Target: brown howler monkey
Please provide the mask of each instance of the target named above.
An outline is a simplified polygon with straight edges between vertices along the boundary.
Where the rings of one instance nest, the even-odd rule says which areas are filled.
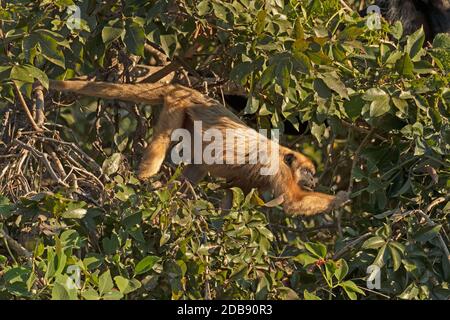
[[[245,136],[249,149],[262,135],[247,126],[234,114],[218,102],[205,96],[198,91],[179,85],[165,85],[156,83],[134,84],[118,84],[99,82],[75,81],[50,81],[50,88],[59,91],[68,91],[84,95],[102,98],[154,104],[163,104],[163,108],[153,132],[152,138],[144,153],[138,172],[138,177],[143,180],[153,176],[158,172],[172,144],[171,137],[174,130],[182,128],[186,129],[192,134],[199,134],[195,130],[194,121],[202,121],[202,130],[216,129],[223,133],[228,129],[238,130]],[[225,178],[230,185],[239,187],[246,192],[253,188],[263,191],[269,191],[276,197],[283,200],[282,205],[285,212],[291,215],[309,216],[329,211],[340,206],[348,200],[348,193],[341,191],[335,196],[306,190],[313,185],[313,176],[315,169],[312,161],[302,154],[279,145],[275,142],[269,142],[276,145],[278,154],[267,152],[277,157],[279,166],[275,175],[261,175],[262,164],[251,164],[247,161],[242,164],[228,164],[227,160],[220,164],[188,164],[185,169],[184,174],[192,183],[198,183],[208,172],[213,176]],[[249,153],[246,148],[243,155],[248,161]],[[226,149],[221,156],[227,157]]]

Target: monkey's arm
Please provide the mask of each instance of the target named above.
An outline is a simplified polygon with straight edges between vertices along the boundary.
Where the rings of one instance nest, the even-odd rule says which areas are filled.
[[[66,91],[88,96],[110,99],[116,99],[138,103],[141,102],[143,103],[158,104],[163,102],[165,96],[176,88],[180,88],[182,86],[168,85],[157,83],[133,84],[120,84],[103,82],[89,81],[66,81],[50,80],[50,89],[60,91]]]
[[[329,212],[334,209],[339,207],[343,204],[349,200],[349,196],[347,192],[341,191],[335,196],[325,194],[316,192],[308,192],[300,191],[293,194],[287,194],[282,197],[284,197],[283,208],[285,212],[291,215],[311,216],[323,213]]]

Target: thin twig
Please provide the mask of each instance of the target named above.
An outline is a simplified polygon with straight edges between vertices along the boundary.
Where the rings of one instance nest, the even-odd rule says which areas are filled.
[[[56,173],[50,163],[48,159],[48,154],[46,153],[41,152],[17,139],[13,139],[13,143],[18,144],[25,149],[28,150],[45,165],[51,177],[59,184],[60,184],[65,187],[69,188],[70,186],[62,180],[61,179]]]
[[[447,200],[448,200],[449,197],[441,197],[432,201],[427,207],[425,211],[427,215],[429,215],[433,208],[438,205]]]
[[[42,136],[38,136],[37,139],[45,141],[49,141],[68,146],[74,150],[75,152],[80,154],[86,159],[93,169],[97,170],[100,174],[103,174],[102,168],[98,165],[96,161],[94,160],[88,155],[78,146],[75,143],[63,141],[52,138]]]
[[[371,130],[366,128],[355,125],[356,124],[349,123],[345,121],[341,121],[341,124],[346,127],[362,133],[366,133],[366,134],[370,133]],[[373,137],[385,142],[389,141],[389,140],[382,136],[376,133],[373,133]]]
[[[29,121],[35,131],[40,132],[42,131],[42,127],[41,129],[36,123],[31,113],[19,88],[16,83],[16,82],[13,81],[13,85],[19,100],[19,102]]]
[[[159,81],[167,76],[173,72],[174,72],[180,69],[182,67],[176,62],[171,62],[171,63],[165,66],[156,72],[151,74],[147,77],[140,81],[140,83],[155,83]]]
[[[45,106],[44,99],[44,92],[43,94],[44,89],[42,85],[40,84],[35,84],[34,87],[35,98],[36,114],[36,123],[38,127],[41,127],[45,120],[44,109],[44,104]]]
[[[340,0],[341,5],[350,12],[351,12],[355,11],[349,6],[348,6],[344,0]]]
[[[159,51],[160,50],[156,48],[156,45],[152,45],[147,43],[147,44],[144,45],[144,49],[154,57],[157,61],[159,65],[166,65],[167,63],[167,57],[163,52]]]

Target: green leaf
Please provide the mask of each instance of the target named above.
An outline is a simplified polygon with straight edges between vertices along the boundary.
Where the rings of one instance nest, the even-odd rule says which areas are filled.
[[[385,98],[385,97],[389,95],[386,92],[379,88],[372,88],[368,90],[363,94],[362,98],[367,101],[373,101]]]
[[[339,35],[338,38],[343,41],[351,41],[357,39],[358,37],[359,36],[364,33],[364,29],[360,27],[352,26],[348,26],[350,27],[346,27]]]
[[[403,113],[406,113],[407,111],[408,104],[406,100],[393,97],[392,100],[394,104],[395,107],[397,107],[397,109]]]
[[[447,33],[441,33],[436,35],[433,41],[433,48],[450,49],[450,35]]]
[[[393,263],[394,271],[396,271],[400,268],[401,264],[401,255],[399,251],[398,251],[396,247],[389,244],[388,246],[390,250],[391,256]]]
[[[3,276],[2,282],[6,284],[6,289],[14,295],[21,296],[29,296],[29,291],[27,287],[27,279],[30,277],[31,271],[30,269],[23,267],[14,267],[6,271]]]
[[[316,263],[317,260],[318,262],[318,259],[319,258],[310,256],[308,253],[302,253],[294,257],[294,261],[296,261],[303,265],[303,266],[307,266]]]
[[[386,60],[386,64],[392,65],[393,64],[397,63],[397,62],[403,55],[404,54],[400,51],[396,50],[392,52]]]
[[[41,50],[41,54],[45,57],[44,58],[56,65],[60,66],[61,68],[65,68],[65,58],[63,52],[58,47],[58,41],[54,37],[44,30],[37,30],[35,34],[37,38],[37,42]]]
[[[294,23],[294,38],[298,40],[299,39],[303,39],[305,38],[304,29],[302,23],[302,19],[301,21],[300,17],[297,17]]]
[[[98,287],[100,295],[102,296],[105,295],[103,294],[112,290],[114,286],[113,283],[111,276],[110,270],[106,270],[99,278],[99,282]]]
[[[391,241],[390,240],[389,245],[395,248],[401,253],[403,254],[404,253],[406,248],[404,247],[406,246],[401,243],[396,241]]]
[[[311,253],[317,257],[320,258],[324,259],[325,258],[327,253],[327,249],[326,246],[320,243],[316,243],[308,242],[306,243],[305,244],[305,248]]]
[[[70,297],[68,292],[65,287],[61,284],[57,282],[55,282],[52,290],[51,299],[54,300],[70,300]]]
[[[410,56],[408,54],[404,54],[401,59],[397,61],[396,65],[396,69],[397,71],[400,75],[409,76],[413,76],[414,74],[414,65],[411,60]]]
[[[83,208],[79,208],[77,209],[69,210],[65,212],[61,215],[61,217],[66,218],[77,219],[81,219],[86,215],[87,211],[88,210]]]
[[[247,62],[242,62],[234,66],[230,73],[230,79],[239,83],[243,85],[247,82],[248,77],[250,76],[253,71],[254,67],[252,62],[246,61]]]
[[[253,114],[257,112],[259,108],[259,100],[255,97],[252,95],[250,95],[247,101],[247,102],[246,106],[244,110],[244,114]]]
[[[390,110],[390,97],[386,92],[381,89],[377,88],[373,88],[368,90],[363,96],[363,99],[367,101],[372,101],[370,107],[370,117],[378,117],[384,114]]]
[[[334,261],[330,260],[327,260],[325,264],[325,276],[328,282],[330,283],[333,281],[333,277],[337,269],[336,263]]]
[[[81,294],[84,299],[89,300],[100,300],[101,297],[100,296],[97,291],[92,288],[88,288],[87,290],[82,292]]]
[[[325,124],[321,124],[319,125],[315,123],[312,123],[311,134],[316,138],[319,143],[321,142],[324,135],[326,129],[326,125]]]
[[[365,249],[377,249],[383,246],[386,242],[383,238],[378,236],[375,236],[368,239],[363,243],[362,248]]]
[[[348,99],[348,93],[347,89],[342,81],[339,79],[330,75],[323,75],[325,76],[321,76],[321,78],[329,88],[337,93],[343,98]]]
[[[438,224],[439,225],[431,226],[427,226],[421,229],[414,234],[413,237],[416,241],[422,242],[426,242],[432,239],[438,235],[442,227],[442,225]]]
[[[29,65],[22,66],[15,66],[11,68],[10,78],[14,80],[18,80],[27,83],[34,83],[35,79],[39,80],[44,87],[48,89],[49,83],[48,77],[44,72],[37,68],[33,66]]]
[[[307,290],[305,288],[304,293],[304,299],[307,300],[322,300],[319,297],[311,293]]]
[[[409,300],[415,299],[418,295],[419,293],[419,289],[415,283],[413,282],[398,296],[400,299]]]
[[[311,62],[308,56],[301,52],[297,51],[294,54],[293,67],[293,71],[305,74],[309,74],[310,71],[312,67]]]
[[[0,197],[0,218],[5,219],[9,218],[13,213],[15,206],[10,202],[8,198],[1,196]]]
[[[136,279],[132,279],[130,280],[125,278],[121,276],[115,276],[114,279],[118,288],[119,288],[120,292],[125,295],[138,289],[141,287],[141,283]]]
[[[102,33],[102,37],[103,43],[105,43],[107,45],[114,41],[123,35],[125,31],[123,28],[120,28],[107,26],[103,28]]]
[[[263,72],[260,79],[260,83],[261,87],[264,87],[269,84],[273,82],[274,80],[275,74],[274,76],[275,69],[275,65],[269,65]]]
[[[69,247],[77,247],[79,243],[79,235],[77,231],[72,229],[68,229],[70,230],[65,230],[60,236],[61,245]]]
[[[221,4],[216,2],[212,2],[213,10],[216,17],[225,22],[227,22],[227,11],[226,7]]]
[[[282,60],[282,62],[278,63],[275,68],[276,82],[285,90],[289,89],[289,85],[291,80],[291,71],[292,67],[291,63],[285,60]]]
[[[255,31],[257,35],[259,35],[264,31],[266,22],[265,21],[265,20],[267,16],[267,12],[264,10],[260,10],[257,15],[256,22]]]
[[[160,259],[159,257],[155,256],[148,256],[144,258],[136,265],[135,270],[135,275],[137,275],[145,273],[151,270],[154,266]]]
[[[107,175],[111,175],[117,172],[118,171],[123,158],[122,154],[118,153],[115,153],[112,155],[103,162],[102,168],[103,172]]]
[[[338,260],[336,263],[338,267],[335,271],[334,275],[339,282],[343,280],[348,273],[349,268],[347,262],[343,259]]]
[[[161,47],[166,54],[169,58],[173,58],[174,55],[177,48],[178,43],[178,39],[176,34],[163,34],[165,35],[160,35],[160,43]]]
[[[387,245],[385,244],[380,248],[376,257],[373,263],[373,264],[378,266],[380,267],[384,266],[385,262],[386,250]]]
[[[78,300],[78,291],[72,278],[67,275],[60,275],[56,277],[53,287],[52,292],[52,300]]]
[[[110,238],[106,237],[105,236],[102,240],[102,244],[103,248],[105,254],[110,255],[115,254],[118,249],[119,249],[120,245],[119,240],[116,234],[112,234]]]
[[[348,296],[351,300],[357,300],[357,296],[356,293],[358,293],[364,295],[365,295],[364,291],[363,291],[358,287],[356,285],[353,281],[346,281],[339,284],[344,290]]]
[[[31,76],[40,81],[44,88],[48,89],[49,85],[49,80],[47,75],[41,70],[31,65],[28,65],[24,66],[28,71]]]
[[[390,26],[390,31],[392,35],[393,35],[396,40],[400,40],[403,34],[403,26],[401,22],[400,21],[396,21],[393,25]]]
[[[0,78],[0,83],[5,80],[10,76],[10,69],[13,67],[9,66],[0,66]]]
[[[123,298],[123,294],[121,292],[114,290],[106,292],[102,295],[102,299],[105,300],[119,300]]]
[[[389,97],[388,97],[384,99],[374,100],[370,105],[370,116],[373,117],[379,117],[381,116],[390,110]]]
[[[28,69],[24,66],[13,66],[11,70],[10,78],[14,80],[17,80],[28,83],[32,83],[35,81],[34,80],[33,76],[29,73]]]
[[[165,231],[163,232],[162,232],[160,240],[159,245],[162,246],[167,243],[170,238],[170,233]]]
[[[349,100],[344,101],[344,108],[347,115],[353,120],[354,120],[360,116],[364,105],[365,103],[361,95],[360,94],[356,94],[351,96],[350,96]]]
[[[125,29],[126,31],[124,38],[124,42],[128,50],[133,54],[140,56],[144,56],[144,46],[146,39],[144,28],[136,22],[128,22]]]
[[[405,52],[409,54],[409,55],[413,61],[422,49],[425,39],[425,35],[423,27],[422,27],[412,34],[408,36],[407,43],[405,47]]]
[[[210,0],[203,0],[198,3],[197,8],[199,16],[203,16],[207,14],[208,13],[210,8],[209,5]]]

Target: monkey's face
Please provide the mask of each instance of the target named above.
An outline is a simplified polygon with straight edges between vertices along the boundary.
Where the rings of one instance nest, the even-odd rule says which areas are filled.
[[[317,180],[314,176],[315,172],[315,168],[313,162],[309,159],[300,153],[294,151],[290,151],[283,156],[283,160],[284,164],[288,166],[292,174],[294,179],[299,186],[303,189],[307,190],[311,190],[317,185]]]

